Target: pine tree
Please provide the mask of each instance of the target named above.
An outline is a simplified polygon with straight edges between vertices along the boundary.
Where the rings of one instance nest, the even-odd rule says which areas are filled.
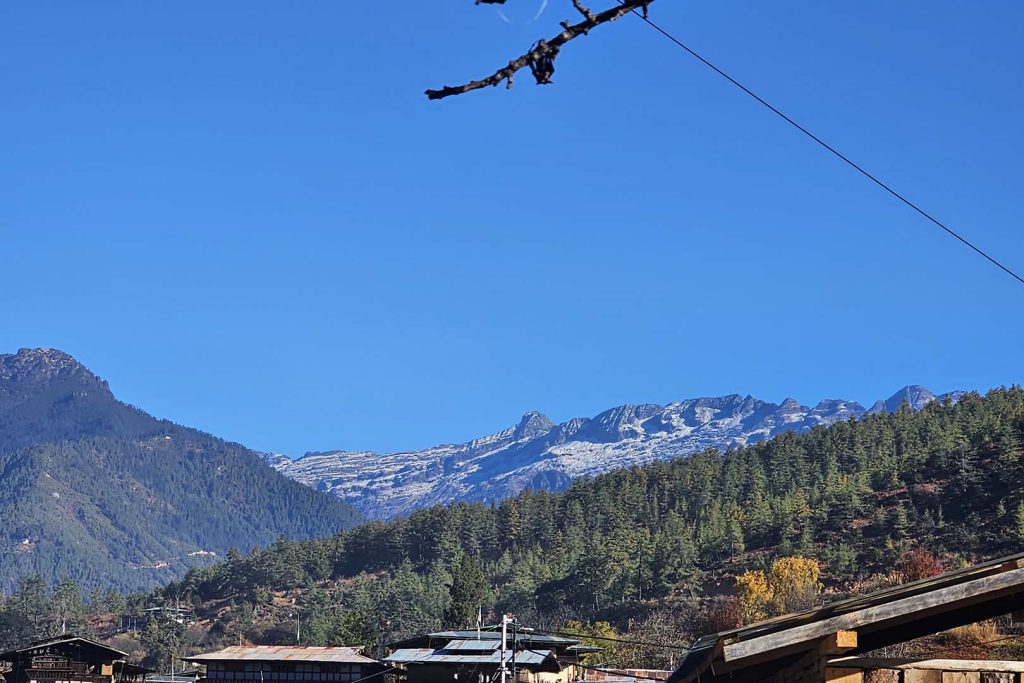
[[[479,561],[475,558],[468,554],[463,554],[453,573],[452,582],[449,591],[449,604],[444,613],[444,620],[447,625],[454,628],[467,628],[473,626],[476,620],[478,613],[483,604],[487,589],[487,585]]]
[[[83,599],[77,583],[73,579],[64,578],[55,587],[51,603],[51,619],[54,624],[54,629],[61,634],[72,632],[80,632],[83,625],[85,612]]]

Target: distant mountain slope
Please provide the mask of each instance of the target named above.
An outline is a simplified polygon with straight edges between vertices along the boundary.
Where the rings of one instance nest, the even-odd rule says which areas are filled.
[[[136,589],[164,583],[193,565],[204,563],[235,546],[245,550],[272,542],[280,533],[297,539],[330,534],[361,521],[361,515],[347,503],[315,492],[275,473],[255,452],[204,433],[152,417],[115,399],[107,384],[67,354],[50,349],[22,350],[12,355],[0,355],[0,589],[10,589],[20,576],[37,572],[50,581],[68,575],[87,587],[97,585]]]
[[[385,454],[340,451],[312,453],[294,461],[277,454],[264,456],[273,467],[308,486],[332,493],[358,506],[368,517],[387,518],[425,506],[459,500],[501,500],[528,488],[563,490],[575,478],[714,448],[723,450],[767,439],[786,431],[802,431],[876,411],[894,411],[906,401],[916,411],[938,397],[921,386],[908,386],[868,411],[856,401],[826,400],[811,408],[788,398],[779,405],[740,395],[691,399],[666,405],[648,404],[618,406],[589,419],[576,418],[557,425],[538,412],[527,413],[516,426],[463,444],[438,446],[421,451]],[[948,395],[954,401],[960,393]]]

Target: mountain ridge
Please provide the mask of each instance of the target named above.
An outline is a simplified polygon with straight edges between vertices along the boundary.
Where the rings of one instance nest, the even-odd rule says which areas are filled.
[[[344,501],[327,499],[272,470],[256,452],[196,430],[159,419],[116,399],[107,382],[65,352],[53,349],[20,349],[16,354],[0,354],[0,590],[12,588],[20,577],[37,573],[50,583],[68,575],[85,587],[100,586],[134,590],[162,583],[236,546],[245,549],[270,543],[281,534],[303,539],[330,534],[361,521],[361,515]]]
[[[345,499],[371,518],[391,518],[425,506],[456,501],[498,501],[529,487],[560,491],[576,478],[714,448],[724,450],[767,439],[788,431],[806,431],[814,427],[883,411],[893,412],[905,402],[915,411],[935,400],[957,400],[963,392],[952,392],[938,396],[920,385],[909,385],[867,409],[855,400],[823,399],[810,408],[789,397],[777,404],[738,394],[687,399],[666,404],[626,404],[610,408],[590,418],[577,417],[557,424],[538,411],[527,412],[515,426],[463,443],[442,444],[417,451],[382,453],[344,450],[311,452],[293,461],[279,454],[265,454],[266,461],[277,470],[303,484]]]

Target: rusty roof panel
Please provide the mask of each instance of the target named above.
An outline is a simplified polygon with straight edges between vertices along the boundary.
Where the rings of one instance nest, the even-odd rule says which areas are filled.
[[[219,651],[182,658],[188,661],[202,662],[219,661],[286,661],[320,663],[375,663],[375,661],[360,654],[359,648],[351,647],[277,646],[232,646]]]

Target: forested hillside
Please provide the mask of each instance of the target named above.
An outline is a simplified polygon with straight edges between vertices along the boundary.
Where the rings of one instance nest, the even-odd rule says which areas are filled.
[[[147,589],[181,576],[187,568],[223,556],[230,547],[269,543],[281,533],[298,539],[328,535],[353,525],[361,518],[353,508],[339,500],[318,494],[272,471],[254,451],[157,418],[117,401],[104,381],[60,351],[25,349],[13,355],[0,355],[0,587],[11,591],[20,577],[39,575],[50,585],[67,576],[86,588]]]
[[[24,581],[0,613],[0,639],[10,641],[64,625],[112,637],[120,648],[147,653],[149,663],[166,665],[171,655],[246,640],[259,643],[293,643],[297,637],[306,644],[362,644],[379,653],[389,641],[434,627],[472,625],[482,604],[486,619],[510,610],[532,626],[623,634],[647,641],[679,643],[737,617],[727,603],[742,572],[770,567],[779,556],[805,556],[788,567],[812,566],[815,586],[819,564],[826,598],[867,590],[910,575],[891,575],[908,557],[931,572],[963,563],[1019,550],[1024,531],[1024,392],[1018,387],[929,405],[917,413],[906,407],[722,453],[709,451],[687,458],[619,471],[575,484],[565,493],[527,492],[498,505],[464,504],[426,509],[388,523],[373,522],[325,539],[301,541],[277,540],[268,547],[232,551],[224,561],[188,572],[183,579],[147,595],[95,594],[88,610],[139,615],[146,605],[194,605],[196,622],[189,627],[167,620],[151,620],[139,633],[115,635],[114,616],[86,618],[80,591],[66,582],[51,597],[39,582]],[[615,644],[614,659],[621,664],[670,666],[673,650]]]
[[[351,503],[371,519],[390,519],[435,504],[500,501],[527,489],[561,492],[575,479],[695,453],[710,448],[725,450],[770,439],[785,431],[803,432],[838,421],[882,411],[893,412],[906,402],[916,410],[933,401],[957,400],[962,391],[937,396],[920,385],[909,385],[867,409],[853,400],[826,399],[811,408],[789,397],[779,404],[739,395],[693,398],[666,404],[627,404],[608,409],[590,418],[576,417],[557,425],[538,411],[525,414],[515,426],[459,444],[445,444],[417,451],[390,453],[340,451],[309,453],[295,461],[277,454],[267,454],[268,461],[279,471],[317,490],[329,492]]]
[[[389,523],[374,522],[324,540],[276,543],[267,549],[233,553],[226,561],[191,572],[148,600],[196,604],[200,621],[198,627],[174,636],[181,648],[244,638],[257,642],[294,641],[296,620],[302,625],[301,640],[310,643],[363,643],[378,649],[395,638],[442,625],[465,626],[474,623],[478,603],[491,616],[509,610],[529,624],[550,627],[607,620],[617,629],[678,642],[708,626],[714,596],[731,593],[738,573],[767,566],[776,556],[801,555],[819,559],[827,592],[861,591],[880,584],[908,551],[924,547],[948,568],[976,558],[996,556],[1019,548],[1024,530],[1024,391],[1015,386],[982,396],[967,393],[957,404],[935,402],[917,413],[907,408],[873,415],[723,453],[708,451],[692,457],[614,472],[572,485],[565,493],[527,492],[498,505],[466,504],[426,509]],[[638,663],[667,662],[663,652],[637,656]]]

